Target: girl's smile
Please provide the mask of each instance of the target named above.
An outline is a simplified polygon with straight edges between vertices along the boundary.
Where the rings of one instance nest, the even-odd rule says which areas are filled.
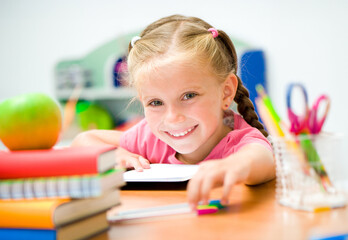
[[[194,126],[182,131],[183,130],[179,130],[173,131],[175,130],[168,131],[164,131],[167,133],[171,136],[173,136],[175,138],[181,138],[186,136],[190,134],[195,130],[198,125]]]

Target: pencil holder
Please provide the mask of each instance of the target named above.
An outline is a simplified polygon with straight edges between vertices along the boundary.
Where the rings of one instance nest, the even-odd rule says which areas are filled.
[[[338,176],[337,165],[338,161],[341,157],[341,147],[342,137],[334,134],[322,134],[316,135],[302,135],[286,137],[272,137],[271,140],[274,152],[276,164],[276,197],[279,204],[296,209],[311,211],[341,207],[345,206],[346,202],[346,195],[337,189],[335,185]]]

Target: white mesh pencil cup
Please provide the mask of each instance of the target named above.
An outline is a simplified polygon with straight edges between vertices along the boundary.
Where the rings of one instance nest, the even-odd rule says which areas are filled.
[[[278,202],[282,205],[297,209],[309,211],[314,211],[326,208],[334,208],[346,206],[346,195],[335,188],[335,181],[337,177],[337,162],[341,157],[341,147],[342,137],[334,134],[323,133],[315,136],[313,135],[295,136],[290,138],[284,137],[271,137],[271,140],[274,152],[276,164],[276,197]],[[312,148],[310,150],[302,144],[308,142]],[[323,174],[322,167],[324,168],[327,175]],[[318,158],[312,157],[317,155]],[[317,161],[319,157],[320,161]]]

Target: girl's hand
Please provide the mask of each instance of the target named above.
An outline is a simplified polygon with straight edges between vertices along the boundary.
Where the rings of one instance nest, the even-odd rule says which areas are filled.
[[[216,187],[223,186],[223,194],[221,200],[221,204],[226,205],[228,202],[228,198],[231,190],[234,185],[240,183],[251,185],[259,184],[270,180],[275,177],[275,166],[272,151],[259,144],[248,144],[235,153],[223,159],[209,161],[201,163],[198,171],[190,181],[187,188],[189,205],[190,204],[193,210],[201,200],[203,204],[208,204],[209,200],[209,194],[212,189]]]
[[[116,151],[116,155],[117,163],[122,167],[129,168],[133,168],[137,171],[143,171],[143,169],[149,169],[150,167],[150,162],[146,159],[140,155],[135,154],[128,151],[124,149],[119,147]]]
[[[235,161],[228,159],[223,159],[219,160],[213,160],[201,163],[198,171],[193,178],[189,181],[187,189],[188,195],[188,200],[193,210],[198,204],[198,202],[202,201],[202,204],[209,204],[209,195],[211,190],[216,187],[223,186],[223,194],[220,202],[224,205],[228,204],[228,200],[229,194],[233,186],[234,185],[245,181],[249,174],[248,168],[240,164],[236,164]]]

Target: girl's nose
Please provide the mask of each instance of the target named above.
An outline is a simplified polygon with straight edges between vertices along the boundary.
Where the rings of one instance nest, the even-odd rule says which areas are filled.
[[[173,106],[168,106],[166,110],[165,121],[168,123],[174,123],[183,122],[185,120],[185,116],[184,115],[180,109],[180,108]]]

